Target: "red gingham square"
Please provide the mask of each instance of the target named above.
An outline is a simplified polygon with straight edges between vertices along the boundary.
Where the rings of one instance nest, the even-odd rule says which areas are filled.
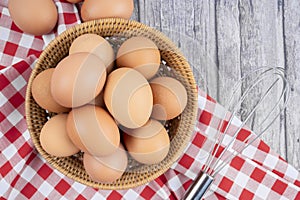
[[[22,146],[18,151],[19,155],[23,158],[29,154],[32,150],[33,148],[27,143],[26,143],[23,145]]]
[[[37,190],[29,181],[21,191],[22,194],[29,199],[32,197]]]
[[[70,188],[71,187],[70,184],[68,184],[65,180],[61,180],[55,187],[56,190],[62,195],[64,195]]]
[[[53,169],[49,168],[47,164],[43,164],[42,167],[41,166],[37,173],[44,179],[46,180],[53,171]]]
[[[266,142],[260,141],[258,148],[258,149],[267,153],[270,151],[270,147],[265,143]]]
[[[219,185],[220,189],[224,190],[225,192],[229,192],[233,184],[233,183],[234,182],[229,179],[225,177],[223,178],[222,179]]]
[[[258,168],[255,168],[250,177],[260,183],[264,178],[266,174],[267,173]]]
[[[21,93],[16,93],[16,94],[12,96],[9,100],[12,105],[16,108],[18,108],[23,102],[24,104],[24,100],[25,100],[22,95],[19,94]]]
[[[10,81],[2,74],[0,74],[0,81],[1,79],[0,86],[0,90],[2,90],[10,84]]]
[[[273,190],[279,194],[282,195],[287,187],[288,185],[285,183],[279,180],[276,180],[276,181],[273,186],[272,189]]]
[[[199,119],[200,122],[206,125],[209,125],[210,122],[212,117],[212,114],[206,111],[203,111]]]
[[[186,169],[190,169],[189,168],[193,162],[194,159],[187,155],[184,155],[179,162],[179,164],[180,164],[186,168]]]
[[[64,17],[66,25],[67,24],[71,24],[76,23],[77,19],[75,15],[72,13],[64,13]]]
[[[240,170],[245,162],[245,160],[238,156],[237,156],[233,158],[230,164],[230,165],[236,169],[236,170]]]
[[[14,65],[14,68],[18,73],[23,74],[27,69],[28,71],[28,66],[27,68],[28,64],[26,62],[22,61],[17,63]]]
[[[240,196],[240,199],[246,200],[250,200],[253,199],[254,195],[253,193],[246,189],[243,189],[243,190]]]
[[[206,140],[206,137],[203,135],[199,133],[198,132],[192,142],[193,144],[200,148],[202,147]]]
[[[16,141],[21,135],[21,133],[15,128],[17,127],[12,127],[5,135],[6,138],[12,143]]]
[[[18,46],[15,44],[8,42],[7,41],[5,48],[4,53],[9,55],[14,56],[17,50]]]
[[[251,133],[249,130],[242,129],[241,132],[240,130],[237,136],[237,140],[239,140],[243,142],[244,141],[248,138]]]
[[[122,199],[122,195],[115,191],[112,191],[108,197],[107,198],[107,199],[112,200],[118,200]]]
[[[140,195],[145,199],[150,199],[155,193],[154,189],[153,191],[149,186],[146,186]]]
[[[2,166],[0,168],[0,173],[2,177],[5,177],[13,168],[10,163],[9,161],[5,161],[7,162]]]

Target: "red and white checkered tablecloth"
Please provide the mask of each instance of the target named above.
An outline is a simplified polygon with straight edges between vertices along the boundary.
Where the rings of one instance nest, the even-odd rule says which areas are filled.
[[[77,7],[64,1],[55,0],[59,13],[59,21],[55,32],[40,37],[24,34],[11,20],[7,7],[7,0],[0,1],[0,139],[0,200],[9,199],[106,199],[180,199],[197,174],[205,163],[207,154],[207,147],[210,143],[209,134],[216,132],[216,125],[222,113],[222,107],[203,92],[199,90],[199,116],[198,123],[190,143],[179,160],[165,173],[153,181],[145,185],[127,190],[100,190],[85,186],[66,177],[46,163],[44,159],[37,153],[30,138],[25,119],[25,94],[28,80],[32,69],[36,60],[46,44],[67,28],[76,24],[80,23]],[[300,173],[272,150],[263,141],[258,140],[246,149],[243,154],[233,159],[217,176],[211,188],[203,199],[300,199]],[[237,145],[252,132],[243,128],[235,142]],[[229,139],[231,135],[226,135]]]

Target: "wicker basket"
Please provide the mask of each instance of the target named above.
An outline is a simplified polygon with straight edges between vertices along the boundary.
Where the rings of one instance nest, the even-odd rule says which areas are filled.
[[[102,189],[126,189],[135,187],[146,183],[156,178],[165,172],[182,154],[188,143],[192,134],[197,114],[197,93],[196,84],[191,70],[189,65],[183,56],[172,42],[165,36],[161,33],[143,24],[133,21],[112,18],[110,19],[96,20],[81,24],[73,27],[64,32],[49,44],[40,56],[32,73],[29,80],[26,96],[26,118],[29,130],[33,143],[40,154],[55,168],[65,175],[74,180],[92,187]],[[58,62],[68,55],[69,48],[73,40],[79,36],[86,33],[94,33],[106,38],[112,43],[119,45],[120,41],[122,42],[127,38],[134,36],[143,36],[149,38],[156,43],[160,50],[162,58],[162,65],[172,68],[176,73],[177,78],[183,83],[187,90],[188,98],[188,104],[181,116],[168,122],[166,126],[171,139],[171,144],[169,153],[165,159],[160,163],[155,165],[143,165],[136,162],[130,158],[128,168],[121,178],[114,182],[109,184],[98,183],[91,180],[84,170],[82,160],[82,152],[73,156],[62,158],[51,156],[42,149],[39,139],[40,130],[46,122],[55,113],[49,113],[37,105],[32,96],[30,88],[33,80],[39,73],[46,69],[57,66]]]

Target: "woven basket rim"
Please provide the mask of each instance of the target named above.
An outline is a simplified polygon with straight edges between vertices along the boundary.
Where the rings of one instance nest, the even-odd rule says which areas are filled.
[[[160,166],[159,170],[149,176],[146,177],[142,180],[131,184],[121,185],[116,185],[110,184],[110,185],[88,181],[73,175],[66,169],[65,169],[53,162],[51,156],[44,151],[41,146],[39,141],[33,133],[33,124],[31,118],[31,103],[30,101],[32,97],[31,93],[31,89],[32,82],[38,73],[38,71],[41,67],[42,60],[47,59],[48,53],[51,49],[59,47],[62,41],[70,35],[84,27],[92,27],[97,26],[100,24],[112,24],[115,26],[122,24],[124,24],[130,27],[136,27],[150,32],[162,40],[177,54],[178,54],[182,62],[189,66],[183,55],[177,47],[162,33],[146,25],[136,21],[132,20],[128,20],[116,18],[109,18],[105,19],[95,20],[76,25],[68,29],[62,33],[49,43],[45,49],[41,54],[33,69],[29,79],[27,88],[26,92],[25,107],[25,111],[28,128],[31,138],[35,147],[44,159],[51,165],[60,172],[70,178],[76,181],[89,186],[100,189],[108,189],[112,190],[121,189],[127,189],[136,187],[147,183],[153,180],[161,175],[169,169],[173,163],[177,161],[180,156],[181,156],[189,141],[193,131],[195,125],[198,108],[197,107],[197,90],[196,83],[193,77],[192,69],[186,69],[186,73],[188,74],[189,78],[188,82],[191,84],[191,89],[193,97],[192,101],[193,105],[190,118],[190,123],[187,128],[189,132],[190,137],[185,139],[182,144],[177,151],[170,161],[166,165]]]

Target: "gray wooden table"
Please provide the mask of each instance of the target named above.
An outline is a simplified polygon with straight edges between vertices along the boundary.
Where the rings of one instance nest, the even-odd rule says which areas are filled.
[[[226,100],[228,87],[246,73],[254,69],[264,66],[285,68],[291,89],[291,97],[286,110],[263,137],[264,141],[291,164],[300,170],[300,46],[300,0],[294,0],[220,0],[141,0],[135,0],[135,11],[132,19],[137,20],[159,30],[169,37],[182,51],[190,63],[198,80],[199,84],[204,84],[202,88],[221,103]]]

